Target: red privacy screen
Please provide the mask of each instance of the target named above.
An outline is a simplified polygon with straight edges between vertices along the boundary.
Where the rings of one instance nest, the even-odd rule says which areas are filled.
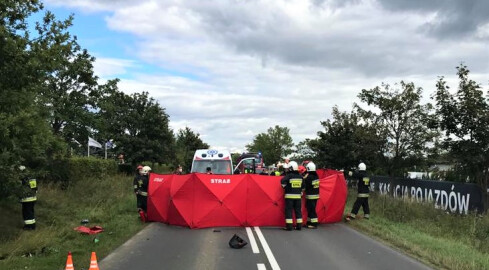
[[[232,226],[285,226],[284,209],[284,194],[280,183],[281,177],[250,174],[230,175],[211,175],[194,173],[185,175],[169,175],[151,174],[150,179],[148,201],[148,219],[173,225],[187,226],[191,228],[198,228]],[[320,198],[317,203],[316,209],[320,223],[331,223],[341,221],[347,195],[346,183],[342,173],[334,170],[317,170],[320,179]],[[307,212],[303,202],[303,218],[306,222]]]

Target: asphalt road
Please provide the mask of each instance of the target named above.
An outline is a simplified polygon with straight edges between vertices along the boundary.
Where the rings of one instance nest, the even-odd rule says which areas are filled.
[[[172,269],[182,270],[195,269],[231,269],[235,270],[254,269],[284,270],[313,269],[374,269],[378,270],[387,269],[431,269],[417,261],[357,232],[344,224],[334,224],[322,225],[316,230],[304,229],[300,231],[284,231],[279,228],[262,227],[258,228],[211,228],[194,230],[157,223],[152,223],[111,254],[99,262],[100,269],[107,270],[126,270],[145,269],[149,270]],[[228,246],[228,242],[235,232],[250,243],[242,249],[232,249]]]

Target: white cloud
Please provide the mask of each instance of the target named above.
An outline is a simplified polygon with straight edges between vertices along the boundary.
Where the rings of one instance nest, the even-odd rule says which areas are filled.
[[[136,67],[135,61],[131,60],[113,58],[97,57],[94,66],[94,70],[95,74],[101,77],[114,77],[123,75],[127,73],[129,68]]]
[[[453,82],[456,66],[463,61],[473,71],[474,77],[487,80],[484,76],[489,69],[489,55],[484,41],[488,32],[484,17],[478,12],[476,27],[466,21],[468,29],[475,28],[461,39],[453,39],[453,30],[448,38],[443,38],[443,26],[448,24],[446,14],[457,11],[455,2],[449,0],[444,8],[443,3],[435,5],[409,5],[402,1],[364,0],[339,1],[333,0],[315,1],[293,0],[206,1],[194,0],[143,1],[75,0],[68,1],[48,0],[52,4],[63,5],[87,12],[108,11],[111,15],[105,18],[109,28],[115,31],[130,33],[139,39],[132,51],[141,63],[158,66],[177,75],[159,74],[132,74],[132,80],[121,80],[120,87],[126,92],[147,91],[166,108],[174,129],[189,127],[199,133],[206,142],[216,147],[242,150],[256,135],[275,125],[288,126],[295,141],[314,137],[321,128],[320,122],[329,118],[332,106],[337,104],[341,110],[350,110],[358,92],[364,88],[371,88],[383,82],[392,84],[401,80],[412,81],[425,89],[425,101],[432,94],[438,75],[445,75]],[[137,63],[118,59],[104,59],[102,55],[97,62],[97,72],[105,78],[126,72]]]

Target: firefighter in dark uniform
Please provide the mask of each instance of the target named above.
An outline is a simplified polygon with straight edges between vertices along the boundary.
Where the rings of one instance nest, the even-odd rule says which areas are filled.
[[[316,165],[312,162],[308,162],[306,165],[307,173],[304,175],[305,189],[306,205],[308,217],[307,218],[307,228],[316,229],[318,224],[318,219],[316,211],[316,207],[317,201],[320,197],[319,192],[319,178],[316,172]]]
[[[302,191],[304,187],[303,180],[302,176],[298,173],[298,165],[295,161],[291,161],[288,165],[289,171],[281,180],[281,184],[284,189],[285,205],[285,215],[286,227],[283,229],[290,231],[293,229],[293,218],[292,211],[295,210],[296,222],[295,230],[301,230],[303,219],[302,221],[301,202],[301,197]]]
[[[139,175],[135,177],[134,182],[134,190],[137,197],[137,207],[142,219],[143,219],[144,222],[144,217],[146,216],[147,206],[148,186],[149,180],[149,173],[152,169],[148,166],[145,166],[140,169],[140,171]]]
[[[366,171],[366,166],[363,162],[358,165],[358,172],[351,172],[347,173],[358,181],[357,186],[358,184],[358,195],[350,214],[345,217],[346,221],[351,221],[349,220],[355,219],[360,207],[363,207],[364,218],[369,219],[370,210],[368,202],[369,194],[369,178]]]
[[[23,230],[36,230],[36,223],[34,209],[35,204],[37,200],[36,193],[37,195],[37,182],[35,178],[27,176],[21,178],[22,181],[21,198],[20,200],[22,204],[22,212],[24,223]],[[20,172],[25,174],[26,167],[22,165],[19,168]]]

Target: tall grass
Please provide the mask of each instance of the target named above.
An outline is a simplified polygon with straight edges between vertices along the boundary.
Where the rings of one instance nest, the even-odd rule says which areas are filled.
[[[91,251],[96,251],[99,259],[105,256],[116,247],[120,245],[136,232],[145,226],[139,222],[136,210],[135,197],[132,192],[132,177],[122,176],[110,176],[102,179],[84,179],[69,185],[67,189],[63,190],[55,184],[39,185],[38,200],[36,207],[36,219],[38,227],[36,231],[22,231],[22,219],[20,211],[20,204],[14,205],[5,205],[5,203],[0,206],[0,215],[9,217],[0,221],[0,228],[5,229],[8,233],[0,238],[2,241],[0,245],[0,269],[63,269],[68,251],[72,251],[75,268],[88,268]],[[82,219],[87,219],[91,222],[87,226],[99,225],[104,228],[105,232],[94,236],[82,235],[72,229],[79,226]],[[96,237],[99,241],[95,242]]]
[[[360,219],[349,223],[354,227],[383,240],[389,244],[398,248],[436,268],[445,269],[489,269],[489,217],[474,214],[464,215],[451,214],[434,208],[432,204],[414,202],[409,199],[397,199],[384,195],[372,194],[369,200],[371,211],[371,220]],[[346,211],[349,212],[356,197],[356,191],[350,190]]]

